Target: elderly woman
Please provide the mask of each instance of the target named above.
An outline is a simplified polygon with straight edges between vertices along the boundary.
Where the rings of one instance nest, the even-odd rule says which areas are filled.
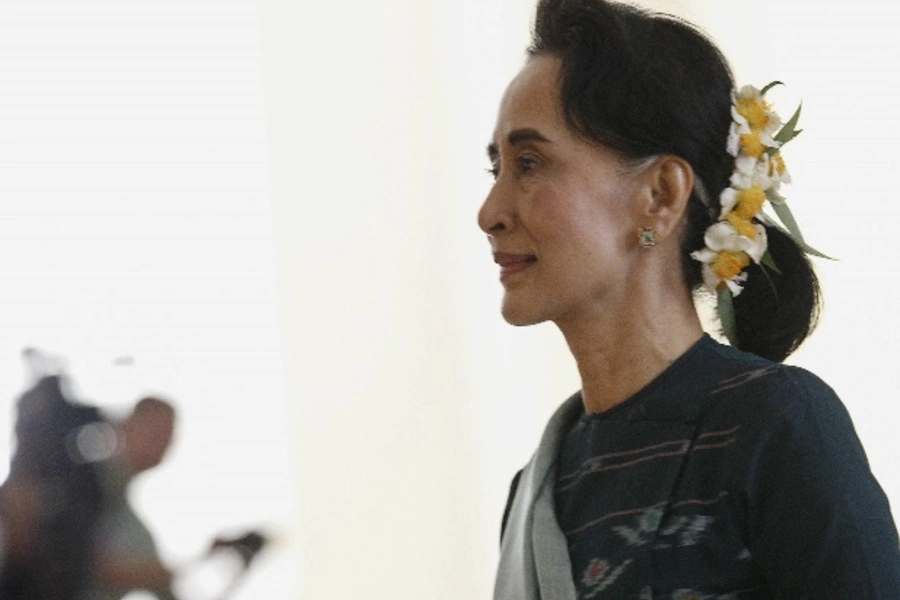
[[[765,99],[765,90],[735,89],[728,66],[718,49],[694,27],[678,19],[600,0],[543,0],[539,5],[529,59],[503,96],[489,153],[495,183],[479,214],[479,225],[489,238],[504,290],[502,315],[515,326],[551,321],[560,328],[577,362],[583,386],[552,418],[532,460],[514,481],[505,521],[495,600],[620,599],[900,599],[900,550],[888,503],[872,474],[846,411],[831,389],[810,372],[780,364],[813,329],[820,297],[817,282],[805,253],[816,253],[804,244],[778,190],[788,176],[778,149],[795,135],[796,118],[783,124]],[[732,345],[722,345],[703,333],[691,295],[705,286],[717,297],[721,320]],[[784,228],[760,211],[767,198],[784,223]]]

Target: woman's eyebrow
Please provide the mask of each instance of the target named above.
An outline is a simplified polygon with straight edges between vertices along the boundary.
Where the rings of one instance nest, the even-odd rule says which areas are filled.
[[[511,131],[507,138],[510,145],[514,146],[520,143],[528,141],[533,141],[547,143],[553,143],[537,130],[532,128],[524,128]]]
[[[532,128],[523,128],[511,131],[506,138],[510,146],[514,146],[523,142],[529,141],[547,143],[553,142],[537,130]],[[496,143],[490,143],[487,147],[487,153],[489,158],[497,157],[498,149]]]

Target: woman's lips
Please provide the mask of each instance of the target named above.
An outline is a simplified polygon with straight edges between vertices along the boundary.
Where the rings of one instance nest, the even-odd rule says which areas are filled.
[[[500,279],[503,280],[526,269],[538,260],[536,256],[528,254],[521,254],[501,252],[494,252],[494,262],[501,266]]]

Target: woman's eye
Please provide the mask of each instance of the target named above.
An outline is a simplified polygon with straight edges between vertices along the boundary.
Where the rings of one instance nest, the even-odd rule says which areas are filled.
[[[518,158],[517,163],[518,169],[520,173],[526,173],[530,171],[537,166],[538,162],[535,158],[531,156],[526,155]]]
[[[526,155],[516,158],[515,165],[517,174],[521,175],[529,172],[533,169],[538,166],[539,162],[537,158],[529,155]],[[495,162],[489,167],[485,169],[495,180],[499,177],[501,169],[500,168],[500,161]]]

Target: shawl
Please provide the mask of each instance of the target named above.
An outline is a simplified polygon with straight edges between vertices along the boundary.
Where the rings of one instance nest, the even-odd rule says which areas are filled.
[[[548,422],[537,450],[523,471],[511,506],[501,547],[501,553],[493,600],[575,600],[577,596],[573,580],[566,539],[557,522],[554,507],[554,488],[556,477],[556,462],[560,445],[570,425],[581,414],[583,407],[580,393],[576,393],[560,406]]]

